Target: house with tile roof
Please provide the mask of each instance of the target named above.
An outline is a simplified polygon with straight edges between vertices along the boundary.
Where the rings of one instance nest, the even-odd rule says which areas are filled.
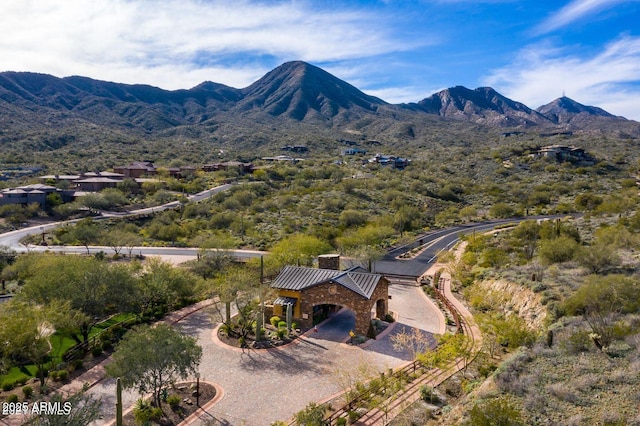
[[[297,322],[304,327],[311,327],[326,317],[328,313],[343,307],[350,309],[355,313],[356,318],[355,333],[366,336],[372,317],[384,319],[388,312],[388,288],[389,282],[383,275],[371,273],[361,267],[355,267],[343,270],[328,268],[315,268],[292,266],[286,266],[270,285],[276,290],[278,295],[273,304],[273,314],[278,315],[286,315],[287,304],[292,306],[293,320]],[[325,266],[321,261],[319,266]]]

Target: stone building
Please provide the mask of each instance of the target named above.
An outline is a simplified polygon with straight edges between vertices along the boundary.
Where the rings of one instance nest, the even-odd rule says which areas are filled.
[[[356,319],[355,332],[360,335],[366,335],[373,315],[378,318],[384,319],[388,312],[388,289],[389,281],[380,274],[374,274],[361,267],[355,267],[342,271],[338,270],[339,256],[326,256],[320,258],[320,268],[289,266],[285,267],[273,281],[271,287],[277,290],[278,296],[274,303],[273,314],[278,315],[285,315],[287,305],[292,305],[293,320],[305,327],[311,327],[321,321],[332,312],[342,307],[346,307],[354,312]]]

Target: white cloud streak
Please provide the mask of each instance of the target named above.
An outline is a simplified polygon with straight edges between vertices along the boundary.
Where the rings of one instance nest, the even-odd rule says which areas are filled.
[[[535,108],[554,100],[548,96],[560,97],[564,91],[567,96],[581,103],[600,107],[613,114],[640,121],[640,52],[640,38],[626,36],[619,39],[605,46],[602,52],[590,58],[563,55],[563,50],[546,46],[531,46],[523,50],[512,64],[495,70],[483,80],[484,84],[491,86],[506,96]]]
[[[264,2],[249,0],[154,0],[23,0],[14,2],[3,2],[0,6],[0,26],[3,30],[0,46],[1,67],[5,70],[45,72],[60,76],[78,74],[106,80],[131,83],[147,83],[170,89],[191,87],[205,79],[243,88],[268,71],[264,64],[265,57],[281,62],[297,59],[313,62],[328,62],[370,57],[382,54],[415,48],[419,43],[400,42],[381,25],[385,18],[361,9],[333,10],[312,8],[311,2]]]
[[[541,23],[536,29],[536,34],[545,34],[566,26],[584,17],[620,3],[628,2],[630,0],[574,0]]]

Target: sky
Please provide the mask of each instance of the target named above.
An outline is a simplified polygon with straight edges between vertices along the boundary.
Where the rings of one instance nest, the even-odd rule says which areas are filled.
[[[460,85],[472,88],[487,86],[534,109],[564,95],[584,104],[600,107],[613,114],[640,121],[640,0],[286,0],[22,0],[0,2],[0,71],[26,71],[50,74],[60,77],[76,75],[129,84],[148,84],[170,90],[191,88],[206,80],[239,88],[246,87],[283,62],[301,60],[316,65],[366,92],[391,103],[416,102],[446,88]]]

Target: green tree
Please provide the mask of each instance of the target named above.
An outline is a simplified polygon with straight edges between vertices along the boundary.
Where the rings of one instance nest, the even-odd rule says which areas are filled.
[[[113,355],[113,362],[106,366],[107,373],[112,377],[120,377],[124,388],[130,389],[135,388],[142,395],[151,393],[157,407],[161,406],[162,389],[173,384],[179,379],[184,379],[196,373],[202,357],[202,351],[195,338],[181,334],[168,325],[161,323],[153,327],[145,325],[137,327],[126,334],[118,345]]]
[[[21,360],[29,360],[39,367],[41,384],[45,383],[44,368],[50,348],[49,339],[54,330],[52,325],[47,320],[45,310],[33,304],[13,300],[0,305],[0,342],[0,352],[3,370],[6,370]]]
[[[401,237],[405,231],[409,231],[420,227],[420,223],[421,213],[417,207],[405,205],[402,205],[396,212],[393,219],[394,227],[400,233]]]
[[[87,321],[71,335],[78,341],[87,340],[90,328],[97,322],[109,314],[115,312],[129,311],[135,288],[135,282],[132,272],[127,265],[116,264],[112,265],[98,260],[93,257],[70,256],[43,254],[39,255],[20,256],[12,266],[14,272],[26,282],[18,296],[22,300],[47,305],[57,301],[63,302],[68,301],[71,307],[85,314]]]
[[[617,331],[615,325],[621,314],[637,312],[640,308],[640,287],[635,278],[617,274],[602,276],[589,276],[580,288],[564,302],[564,309],[568,315],[581,315],[589,325],[599,345],[606,347],[616,338]]]
[[[170,264],[157,258],[151,258],[145,263],[144,268],[137,281],[135,297],[132,298],[137,312],[141,315],[150,314],[159,309],[164,313],[179,305],[186,300],[194,296],[194,289],[196,286],[197,278],[188,271],[184,269],[175,268]]]
[[[97,243],[100,235],[100,230],[97,224],[90,218],[85,218],[80,221],[74,226],[68,227],[65,236],[64,241],[75,243],[78,243],[86,248],[88,254],[90,254],[89,249],[89,245]]]
[[[313,236],[299,234],[295,234],[280,241],[273,246],[270,251],[270,255],[266,259],[271,273],[275,272],[287,265],[293,265],[297,264],[310,266],[318,255],[327,253],[331,250],[331,246],[327,243]]]
[[[582,246],[578,247],[574,255],[575,259],[592,273],[597,274],[619,265],[620,259],[616,251],[612,246],[600,243],[597,243],[591,246]]]
[[[512,243],[517,246],[522,247],[524,257],[528,260],[532,260],[538,245],[540,227],[536,221],[532,220],[527,220],[519,223],[514,229],[511,234],[512,238]]]

